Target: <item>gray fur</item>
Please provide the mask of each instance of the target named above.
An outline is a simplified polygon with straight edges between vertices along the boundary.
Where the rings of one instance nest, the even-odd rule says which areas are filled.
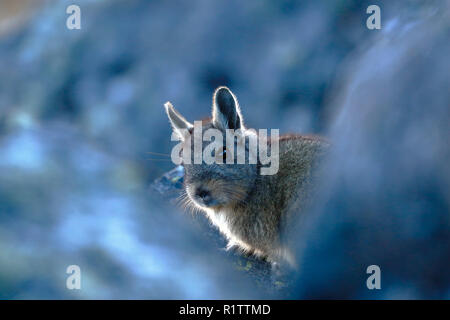
[[[289,244],[282,240],[288,238],[283,236],[292,224],[292,219],[305,211],[312,195],[312,185],[317,165],[328,147],[328,143],[320,137],[293,135],[279,137],[279,172],[274,175],[260,175],[258,165],[250,164],[185,164],[185,203],[195,207],[206,213],[211,221],[229,241],[228,249],[235,246],[242,250],[268,259],[273,262],[287,261],[293,266],[295,260],[289,249]],[[203,131],[209,128],[216,128],[223,131],[225,136],[225,129],[243,128],[244,136],[250,133],[245,128],[237,99],[227,87],[219,87],[213,95],[213,120],[202,121]],[[248,150],[248,139],[245,139],[246,150]]]

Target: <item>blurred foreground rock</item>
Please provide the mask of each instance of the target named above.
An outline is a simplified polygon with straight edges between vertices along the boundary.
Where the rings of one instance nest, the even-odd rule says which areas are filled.
[[[368,49],[354,54],[347,62],[345,77],[333,102],[338,106],[330,133],[335,146],[323,185],[322,196],[312,217],[303,226],[305,233],[298,239],[301,271],[292,298],[321,298],[450,299],[450,169],[449,165],[450,81],[450,12],[448,7],[443,6],[415,17],[394,20],[387,24],[376,40],[368,44]],[[381,270],[381,290],[369,290],[366,286],[366,270],[369,265],[378,265]]]

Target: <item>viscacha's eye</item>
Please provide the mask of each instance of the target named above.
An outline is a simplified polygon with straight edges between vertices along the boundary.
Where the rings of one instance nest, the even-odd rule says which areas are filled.
[[[222,156],[223,162],[224,163],[226,163],[226,147],[224,147],[223,150],[219,155],[220,156]]]
[[[220,151],[220,149],[216,154],[215,148],[212,152],[212,156],[216,158],[217,159],[218,157],[222,157],[222,161],[224,161],[221,163],[226,163],[226,147],[222,147],[224,148]]]

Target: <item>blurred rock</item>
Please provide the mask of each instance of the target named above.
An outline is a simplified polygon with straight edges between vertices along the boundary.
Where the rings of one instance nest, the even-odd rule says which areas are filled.
[[[28,20],[32,15],[32,11],[36,11],[39,7],[43,5],[44,0],[2,0],[0,3],[0,36],[3,36],[9,32],[13,32]]]
[[[382,299],[448,299],[450,295],[450,275],[448,271],[450,247],[450,173],[448,163],[450,152],[449,142],[450,96],[450,59],[450,12],[448,7],[443,6],[435,10],[419,11],[414,19],[391,21],[376,39],[367,44],[367,50],[362,50],[348,58],[343,79],[348,79],[341,85],[333,102],[336,112],[330,134],[334,143],[334,149],[315,213],[303,226],[305,233],[298,238],[301,270],[293,296],[297,298]],[[371,265],[378,265],[381,269],[381,290],[368,290],[366,268]]]

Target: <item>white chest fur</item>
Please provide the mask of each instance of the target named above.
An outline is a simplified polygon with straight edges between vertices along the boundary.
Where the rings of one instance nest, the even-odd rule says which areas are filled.
[[[215,211],[211,209],[205,209],[206,213],[212,224],[216,226],[223,235],[227,238],[228,242],[226,249],[228,250],[235,246],[239,247],[242,251],[248,251],[252,250],[252,247],[238,236],[235,231],[233,232],[232,224],[230,220],[230,214],[223,210],[219,211]]]

